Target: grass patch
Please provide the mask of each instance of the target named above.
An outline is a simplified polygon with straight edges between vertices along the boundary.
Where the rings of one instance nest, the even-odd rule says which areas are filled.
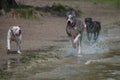
[[[119,9],[120,7],[120,0],[84,0],[87,1],[95,3],[100,3],[104,4],[102,3],[106,4],[107,3],[108,4],[112,4],[114,7]],[[111,7],[112,7],[112,6],[111,5]]]
[[[63,78],[62,79],[56,78],[57,79],[50,78],[52,79],[48,78],[44,78],[46,79],[39,79],[42,80],[67,80]]]
[[[28,8],[20,8],[15,10],[21,15],[19,16],[25,18],[29,18],[33,17],[33,9],[31,8],[26,9]]]
[[[56,48],[52,46],[48,48],[45,48],[43,51],[43,49],[38,52],[36,51],[37,52],[33,52],[29,53],[29,52],[23,55],[23,56],[20,60],[20,61],[22,65],[23,66],[19,66],[17,70],[20,70],[22,71],[20,72],[17,71],[16,76],[13,77],[20,78],[25,78],[31,75],[33,75],[37,73],[46,72],[50,71],[54,69],[59,65],[56,61],[56,60],[60,58],[57,54],[56,52],[58,52]],[[24,76],[22,72],[26,72],[24,74]]]
[[[91,2],[92,2],[96,4],[100,3],[104,4],[109,3],[107,4],[112,4],[114,7],[119,9],[120,7],[120,0],[61,0],[64,1],[83,1],[88,2],[86,1]]]
[[[40,14],[33,8],[17,8],[19,9],[15,9],[15,13],[18,13],[19,15],[19,17],[27,19],[35,19],[40,16],[37,16]]]
[[[59,4],[55,4],[51,7],[53,10],[54,11],[59,11],[60,12],[65,11],[69,8],[65,5]]]
[[[116,1],[114,0],[86,0],[88,1],[100,3],[106,3]]]
[[[39,11],[35,10],[35,8],[36,7],[30,6],[19,4],[19,7],[14,9],[11,9],[10,14],[11,12],[12,17],[16,18],[21,17],[19,18],[32,19],[36,19],[40,17],[40,15]]]
[[[120,26],[120,21],[113,23],[115,25]]]
[[[49,59],[60,59],[60,58],[57,54],[58,50],[57,52],[57,47],[53,46],[49,46],[51,47],[45,47],[42,49],[41,49],[34,51],[26,52],[25,56],[24,54],[20,61],[23,63],[27,63],[32,60],[45,60],[45,61]]]
[[[0,71],[0,79],[7,79],[11,77],[12,75],[12,73],[10,72]]]
[[[70,10],[71,9],[73,9],[75,12],[77,16],[81,16],[80,15],[82,12],[79,8],[78,6],[74,7],[66,6],[68,5],[58,4],[53,4],[51,8],[52,11],[50,12],[55,12],[53,13],[61,16],[66,16],[66,12]]]
[[[32,60],[47,60],[51,58],[52,60],[52,58],[55,59],[59,59],[59,56],[56,55],[51,53],[51,52],[47,53],[34,53],[26,55],[23,56],[25,57],[22,57],[20,61],[23,63],[27,63]]]
[[[72,8],[72,7],[62,4],[58,3],[53,3],[52,6],[47,5],[45,6],[40,7],[38,6],[36,7],[28,5],[19,4],[19,7],[14,9],[11,9],[11,11],[12,17],[16,17],[14,18],[18,17],[28,19],[33,19],[40,18],[42,16],[48,15],[52,15],[55,16],[53,15],[58,16],[66,16],[66,12],[71,9],[73,9],[75,11],[76,15],[80,16],[78,15],[80,15],[82,11],[79,11],[81,10],[77,7]]]
[[[39,55],[39,53],[31,53],[33,54],[28,54],[23,56],[20,60],[22,63],[28,63],[29,61],[39,59],[46,60],[44,56],[43,55]]]
[[[57,3],[53,3],[52,6],[47,5],[45,6],[40,7],[38,6],[36,7],[24,5],[20,4],[20,8],[16,9],[18,13],[20,13],[22,17],[28,18],[33,16],[33,13],[37,11],[37,12],[41,13],[42,12],[46,14],[46,13],[50,14],[49,13],[52,15],[62,16],[66,16],[66,12],[70,9],[73,7],[71,7],[63,4]],[[76,7],[72,9],[78,14],[80,14],[81,11]],[[42,13],[42,15],[43,15],[43,14]]]

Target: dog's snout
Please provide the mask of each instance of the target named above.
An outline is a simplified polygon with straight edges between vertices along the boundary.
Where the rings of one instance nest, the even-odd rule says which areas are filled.
[[[71,23],[69,20],[68,23]]]
[[[67,21],[68,23],[72,23],[72,22],[69,18]]]

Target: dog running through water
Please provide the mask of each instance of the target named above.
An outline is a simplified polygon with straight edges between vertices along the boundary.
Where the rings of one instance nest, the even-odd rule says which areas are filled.
[[[81,52],[81,46],[82,36],[84,29],[84,25],[82,21],[76,18],[75,13],[74,11],[71,11],[67,12],[66,16],[67,14],[67,22],[66,31],[72,42],[73,48],[77,48],[78,50],[78,56],[80,56]]]

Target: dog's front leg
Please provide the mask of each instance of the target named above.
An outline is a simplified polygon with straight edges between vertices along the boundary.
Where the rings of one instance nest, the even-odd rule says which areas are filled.
[[[11,50],[10,49],[10,44],[11,40],[10,29],[7,34],[7,51]]]
[[[74,43],[74,39],[72,38],[71,37],[72,47],[75,48],[76,48],[76,43]]]
[[[10,39],[7,39],[7,49],[9,52],[10,48]]]
[[[81,43],[79,39],[78,46],[78,57],[81,53]]]
[[[78,34],[74,40],[74,43],[76,43],[78,51],[78,57],[82,56],[81,55],[81,43],[82,35],[80,34]]]
[[[73,41],[75,43],[77,43],[81,35],[82,34],[78,34]]]
[[[21,50],[20,52],[21,49],[21,45],[20,47],[21,44],[19,40],[17,43],[17,53],[21,54]]]

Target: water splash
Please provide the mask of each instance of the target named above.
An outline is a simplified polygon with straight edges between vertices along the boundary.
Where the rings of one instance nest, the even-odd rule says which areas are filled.
[[[101,34],[96,42],[93,41],[95,40],[89,41],[88,40],[85,33],[83,34],[82,47],[82,53],[80,54],[93,54],[102,53],[106,53],[110,50],[109,49],[106,42],[107,38],[106,36],[102,35]],[[71,43],[72,42],[69,42],[66,47],[67,48],[67,52],[71,55],[72,55],[76,56],[77,54],[77,50],[72,48]]]
[[[87,41],[89,40],[84,39],[82,47],[83,48],[82,51],[84,54],[90,54],[103,53],[107,53],[109,51],[106,41],[107,38],[106,37],[101,35],[102,36],[99,36],[98,40],[96,42],[92,41]]]

